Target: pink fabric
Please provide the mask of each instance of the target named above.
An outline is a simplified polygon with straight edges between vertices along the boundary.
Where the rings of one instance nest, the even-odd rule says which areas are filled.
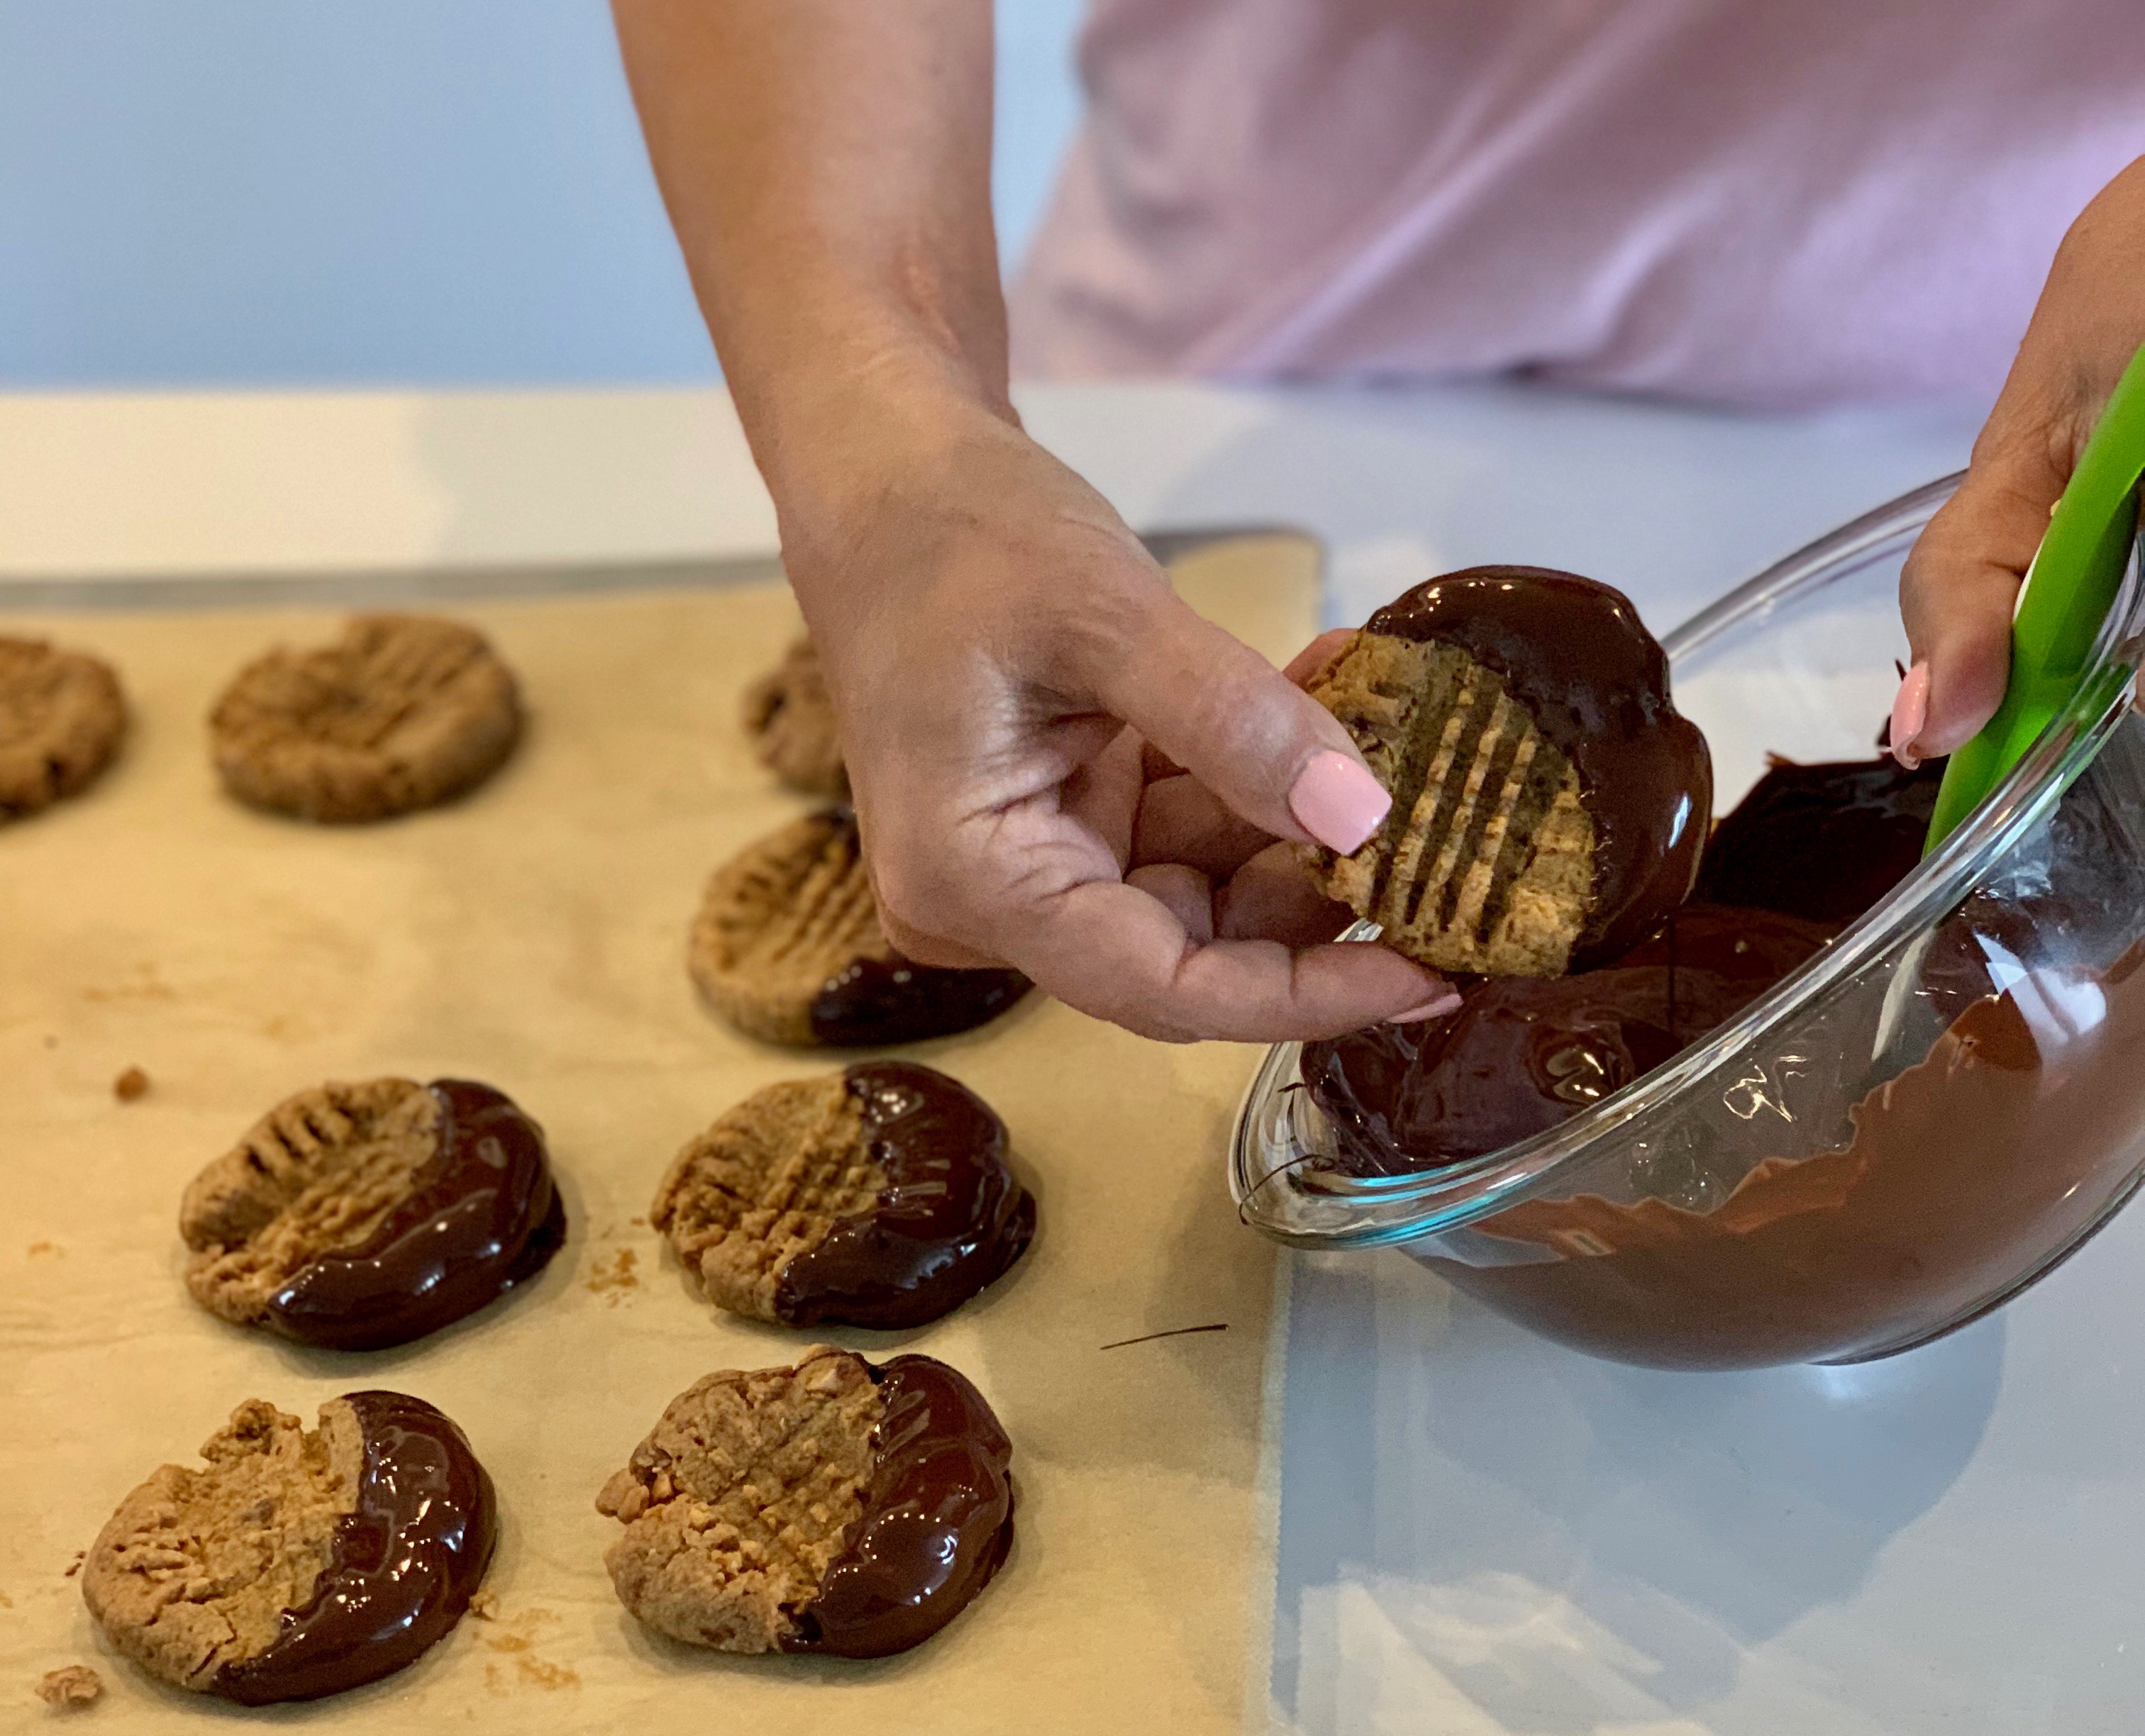
[[[1753,405],[1805,405],[1936,393],[1993,396],[2015,349],[2057,242],[2079,208],[2145,146],[2145,74],[2136,0],[1096,0],[1081,59],[1092,109],[1013,299],[1016,371],[1055,377],[1172,372],[1239,377],[1416,378],[1524,371],[1576,384]]]

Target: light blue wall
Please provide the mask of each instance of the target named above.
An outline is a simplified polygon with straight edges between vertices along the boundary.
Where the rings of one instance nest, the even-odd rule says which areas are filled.
[[[603,0],[0,0],[0,387],[701,381],[715,371],[642,153]],[[1008,255],[1031,231],[1077,105],[1068,55],[1080,0],[1000,0],[1001,122],[995,189]]]

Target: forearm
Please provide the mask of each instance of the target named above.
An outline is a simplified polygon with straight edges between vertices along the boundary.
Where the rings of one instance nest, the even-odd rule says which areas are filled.
[[[871,434],[868,405],[910,395],[969,400],[1008,418],[1004,316],[989,200],[992,37],[990,0],[613,0],[625,63],[662,192],[754,454],[779,500],[819,486],[827,455]]]

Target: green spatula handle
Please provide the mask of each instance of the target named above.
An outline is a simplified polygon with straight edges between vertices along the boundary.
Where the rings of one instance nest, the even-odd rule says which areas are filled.
[[[2145,470],[2145,347],[2141,347],[2124,371],[2057,507],[2028,575],[2013,625],[2010,673],[2004,699],[1987,726],[1951,757],[1938,793],[1926,848],[1932,850],[1987,796],[2075,697],[2084,677],[2092,648],[2119,588],[2137,525],[2136,488]]]

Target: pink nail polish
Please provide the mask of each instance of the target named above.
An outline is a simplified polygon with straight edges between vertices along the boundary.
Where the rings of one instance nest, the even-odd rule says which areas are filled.
[[[1892,711],[1889,734],[1890,751],[1899,764],[1911,769],[1920,764],[1920,756],[1914,749],[1915,740],[1926,724],[1930,679],[1928,664],[1918,661],[1901,681]]]
[[[1393,1016],[1387,1022],[1398,1025],[1421,1022],[1447,1015],[1457,1010],[1462,1003],[1462,997],[1458,993],[1449,990],[1440,996],[1417,1007]]]
[[[1317,754],[1304,767],[1290,791],[1287,803],[1296,819],[1312,838],[1340,854],[1350,854],[1371,836],[1391,806],[1391,798],[1366,767],[1344,754],[1330,750]]]

